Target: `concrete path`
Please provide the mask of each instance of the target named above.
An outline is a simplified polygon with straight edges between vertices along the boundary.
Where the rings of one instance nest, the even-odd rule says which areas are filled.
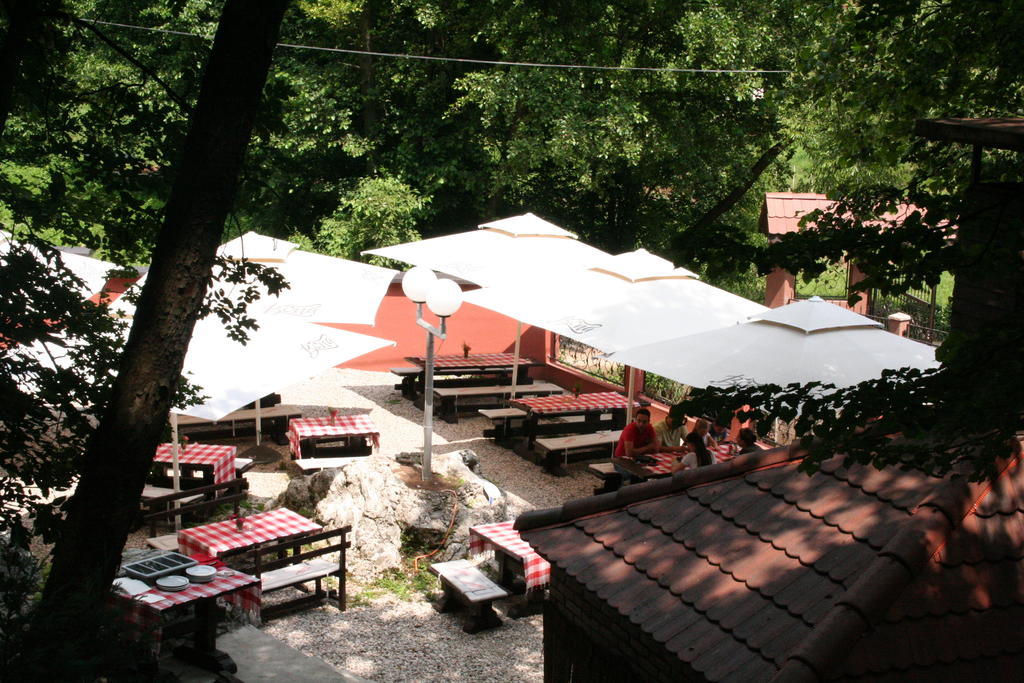
[[[246,683],[272,682],[279,683],[300,681],[305,682],[359,683],[367,680],[347,673],[340,672],[321,660],[309,657],[251,626],[245,626],[217,638],[217,648],[229,654],[238,666],[238,672],[233,676]],[[161,659],[159,668],[174,674],[184,683],[210,683],[218,680],[217,675],[189,665],[169,656]]]

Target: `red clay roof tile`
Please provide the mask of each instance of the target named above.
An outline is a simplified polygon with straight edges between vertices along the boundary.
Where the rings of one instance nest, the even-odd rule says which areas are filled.
[[[1005,673],[1024,658],[1024,507],[1021,468],[1014,466],[990,489],[935,479],[919,473],[843,466],[837,457],[812,478],[796,471],[798,456],[775,451],[750,461],[706,468],[649,485],[632,486],[627,493],[574,502],[571,507],[523,515],[516,525],[540,553],[596,593],[709,680],[764,680],[776,674],[804,676],[815,670],[840,680],[946,678],[954,674]]]

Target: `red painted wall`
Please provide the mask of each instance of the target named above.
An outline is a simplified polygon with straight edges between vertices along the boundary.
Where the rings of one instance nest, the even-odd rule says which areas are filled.
[[[392,284],[378,311],[375,325],[330,324],[330,326],[396,341],[398,346],[381,349],[346,363],[342,367],[379,371],[409,365],[404,359],[409,356],[424,356],[426,349],[426,332],[416,324],[416,306],[403,294],[400,284]],[[471,347],[471,353],[490,353],[513,352],[517,322],[513,319],[470,304],[465,303],[448,321],[447,340],[435,340],[435,353],[449,355],[462,354],[462,346],[464,342]],[[538,360],[545,359],[545,330],[524,325],[520,354]],[[425,319],[436,326],[439,320],[424,306]]]

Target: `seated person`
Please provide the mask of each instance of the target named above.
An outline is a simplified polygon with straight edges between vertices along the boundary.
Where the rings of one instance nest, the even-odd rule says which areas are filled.
[[[650,411],[645,408],[641,408],[636,411],[634,419],[623,431],[616,446],[614,457],[633,459],[638,455],[658,452],[659,443],[654,429],[650,424]]]
[[[671,471],[674,472],[684,469],[695,469],[693,468],[714,464],[715,460],[710,451],[704,443],[703,438],[695,431],[687,435],[685,441],[685,445],[689,448],[690,452],[672,465]]]
[[[716,440],[710,435],[709,431],[710,427],[709,423],[706,419],[700,418],[695,421],[693,433],[699,434],[706,448],[710,449],[717,448],[718,444]]]
[[[725,414],[716,418],[711,425],[708,432],[710,436],[717,444],[721,444],[727,440],[730,432],[728,427],[731,421],[732,415]]]
[[[650,410],[641,407],[636,413],[634,419],[623,431],[616,446],[614,457],[634,459],[636,456],[658,452],[659,443],[654,429],[650,424]],[[630,472],[616,464],[615,469],[622,477],[624,484],[634,483],[640,480]]]
[[[740,447],[739,454],[754,452],[761,450],[756,444],[757,437],[753,430],[749,428],[741,428],[737,437],[737,441]]]
[[[654,427],[660,446],[660,452],[674,452],[685,453],[689,449],[682,443],[687,434],[685,423],[686,418],[679,406],[673,406],[669,411],[665,419]]]

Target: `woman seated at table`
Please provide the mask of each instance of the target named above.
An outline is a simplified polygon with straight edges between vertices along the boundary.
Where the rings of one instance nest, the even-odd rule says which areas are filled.
[[[690,434],[699,434],[704,445],[708,450],[717,448],[718,442],[709,434],[710,424],[707,419],[699,418],[695,421],[694,430]]]
[[[696,431],[689,433],[685,440],[685,444],[689,447],[690,451],[678,461],[672,465],[671,471],[674,472],[684,469],[693,469],[697,467],[714,464],[714,459],[710,451],[704,443],[703,437]]]

